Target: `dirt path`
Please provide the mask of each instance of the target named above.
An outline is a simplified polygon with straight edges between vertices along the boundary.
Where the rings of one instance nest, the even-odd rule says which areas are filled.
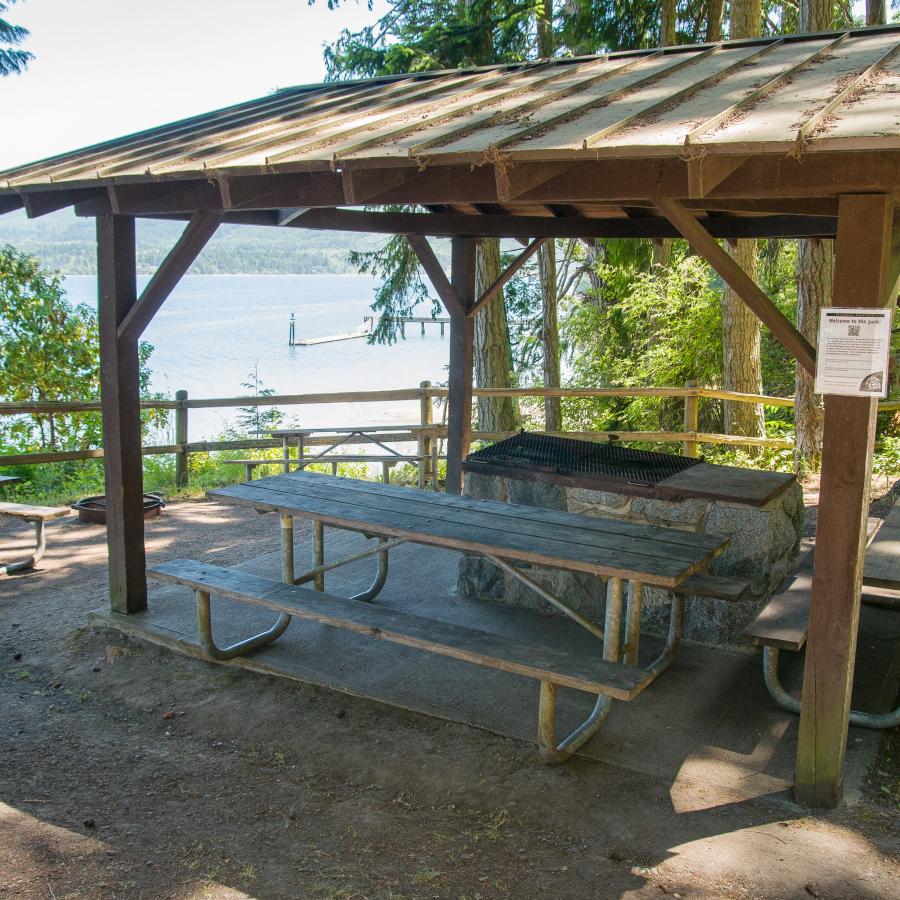
[[[875,799],[829,816],[810,817],[778,796],[765,801],[729,803],[698,784],[690,796],[673,796],[670,785],[637,773],[579,760],[557,770],[544,767],[527,745],[307,686],[298,686],[189,660],[84,625],[87,611],[105,602],[105,548],[102,530],[65,521],[51,528],[50,550],[40,572],[0,581],[0,897],[295,898],[514,898],[701,897],[894,897],[899,879],[896,806]],[[209,503],[175,504],[147,528],[150,559],[191,555],[229,565],[276,548],[276,531],[267,517]],[[2,551],[20,541],[6,523],[0,529]]]

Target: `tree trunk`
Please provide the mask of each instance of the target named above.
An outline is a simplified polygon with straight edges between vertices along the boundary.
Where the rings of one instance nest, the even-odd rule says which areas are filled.
[[[831,305],[834,270],[833,242],[814,239],[799,241],[798,254],[798,297],[797,310],[798,328],[812,345],[816,346],[819,314],[822,307]],[[795,457],[798,470],[816,471],[819,467],[822,447],[824,410],[821,397],[813,392],[814,378],[798,364],[796,370],[795,405],[794,409],[795,431]]]
[[[759,322],[755,315],[730,287],[726,286],[723,293],[723,326],[724,382],[725,390],[758,394],[762,392],[761,351]],[[725,426],[728,433],[751,436],[765,436],[763,406],[744,403],[736,403],[725,401]],[[743,239],[737,241],[734,247],[726,243],[729,254],[755,282],[757,277],[757,240]]]
[[[476,314],[474,326],[474,350],[476,385],[480,388],[507,388],[512,386],[511,379],[512,363],[507,320],[503,291],[501,291]],[[516,404],[512,398],[478,398],[478,426],[480,431],[515,431],[518,427],[518,416]],[[476,270],[476,296],[480,296],[500,275],[500,252],[498,239],[485,239],[480,242],[477,253]]]
[[[726,390],[750,393],[762,393],[760,325],[757,318],[734,292],[726,285],[723,291],[723,333],[724,385]],[[760,405],[726,402],[724,407],[726,432],[736,434],[761,437],[765,435],[764,408]],[[730,8],[730,21],[729,38],[736,39],[758,36],[760,32],[762,12],[761,0],[732,0]],[[731,256],[755,282],[757,278],[757,240],[738,240],[733,245],[726,242],[726,248]]]
[[[537,17],[537,42],[538,56],[541,58],[548,58],[553,56],[555,49],[555,38],[553,30],[553,0],[543,0],[543,8],[541,12]]]
[[[676,41],[676,0],[660,0],[661,19],[659,47],[675,46]],[[654,267],[659,266],[667,269],[671,259],[673,244],[673,239],[661,239],[653,241],[652,248],[652,263]]]
[[[557,307],[558,302],[557,285],[556,253],[555,242],[551,240],[545,243],[538,252],[538,262],[542,301],[542,333],[543,379],[545,387],[560,387],[560,364]],[[544,403],[545,431],[560,431],[562,426],[560,398],[546,397]]]
[[[866,26],[877,25],[882,25],[886,23],[886,0],[867,0],[866,5]]]
[[[673,46],[676,42],[676,0],[660,0],[661,21],[660,28],[660,46]]]
[[[799,12],[799,33],[829,30],[832,26],[833,18],[833,0],[801,0]]]
[[[762,8],[762,0],[732,0],[730,11],[729,39],[739,39],[759,36],[761,28]],[[813,2],[822,2],[822,0],[813,0]]]
[[[834,262],[833,242],[812,239],[798,241],[797,315],[798,327],[815,348],[819,313],[822,307],[832,305]],[[798,471],[815,471],[819,468],[822,446],[823,410],[821,397],[813,393],[813,377],[797,364],[796,370],[794,419],[795,423],[795,464]],[[800,0],[800,31],[824,31],[831,28],[833,19],[833,7],[830,0]]]
[[[706,34],[705,38],[707,42],[720,42],[723,38],[723,24],[724,0],[708,0],[708,14]]]

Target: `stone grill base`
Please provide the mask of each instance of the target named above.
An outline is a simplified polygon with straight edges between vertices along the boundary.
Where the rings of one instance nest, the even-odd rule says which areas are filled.
[[[704,598],[691,598],[686,609],[685,638],[714,645],[739,645],[738,634],[766,602],[795,562],[804,520],[802,488],[795,482],[763,507],[703,499],[658,500],[510,478],[467,473],[464,496],[534,506],[732,537],[731,546],[711,563],[710,573],[740,578],[749,582],[748,599],[736,603]],[[558,613],[520,582],[481,557],[463,557],[459,567],[458,590],[463,596]],[[603,622],[605,585],[599,577],[553,570],[537,566],[522,566],[530,576],[594,622]],[[645,587],[642,630],[664,637],[667,627],[669,590]]]

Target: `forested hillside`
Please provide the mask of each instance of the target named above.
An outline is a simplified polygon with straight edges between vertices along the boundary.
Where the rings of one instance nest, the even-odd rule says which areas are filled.
[[[357,268],[348,262],[348,253],[353,250],[369,250],[378,245],[380,239],[374,236],[337,232],[310,231],[299,229],[252,228],[224,225],[203,251],[192,271],[198,274],[234,274],[353,273]],[[28,220],[23,213],[6,215],[0,222],[0,245],[9,243],[21,251],[35,255],[46,268],[68,275],[94,274],[96,249],[93,219],[79,219],[68,209],[34,220]],[[183,224],[138,220],[138,269],[141,274],[151,274],[183,230]]]

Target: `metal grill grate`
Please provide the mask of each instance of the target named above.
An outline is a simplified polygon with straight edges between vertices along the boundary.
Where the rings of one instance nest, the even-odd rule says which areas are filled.
[[[653,485],[698,463],[702,460],[668,454],[637,450],[618,446],[613,442],[601,443],[523,432],[470,454],[466,461],[488,465],[517,468],[561,475],[619,479],[634,484]]]

